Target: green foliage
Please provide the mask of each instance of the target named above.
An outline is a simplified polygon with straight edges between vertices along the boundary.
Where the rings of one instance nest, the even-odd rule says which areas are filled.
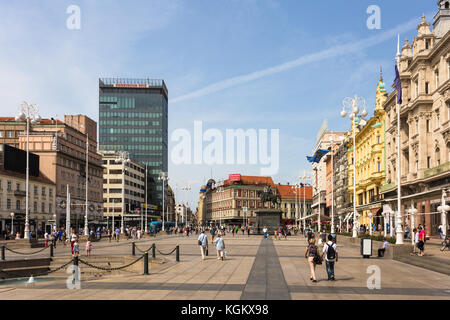
[[[385,237],[382,235],[375,236],[371,236],[368,234],[361,234],[357,236],[359,237],[357,238],[369,238],[373,240],[374,241],[378,241],[383,242]],[[396,238],[394,237],[386,237],[386,239],[389,243],[394,244],[396,243]],[[352,237],[352,233],[347,233],[343,232],[345,233],[338,233],[338,235]]]

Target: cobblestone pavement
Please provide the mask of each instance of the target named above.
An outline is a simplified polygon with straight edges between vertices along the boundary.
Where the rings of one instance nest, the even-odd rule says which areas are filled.
[[[391,260],[374,258],[362,259],[357,248],[339,247],[339,262],[335,265],[336,282],[327,281],[325,265],[317,266],[318,283],[312,283],[309,278],[309,267],[304,256],[307,241],[301,236],[289,237],[285,240],[263,240],[261,236],[234,236],[227,234],[225,240],[227,255],[225,261],[217,260],[215,248],[210,245],[208,257],[202,262],[196,236],[162,236],[137,242],[138,247],[142,249],[148,248],[155,240],[160,251],[167,252],[180,243],[180,263],[175,263],[175,255],[165,256],[167,263],[159,267],[151,268],[149,276],[137,275],[111,276],[96,280],[82,279],[80,290],[70,290],[66,288],[66,279],[38,282],[32,285],[20,284],[0,284],[0,299],[85,299],[89,300],[96,299],[107,300],[111,299],[130,300],[155,299],[176,300],[195,300],[282,299],[346,299],[350,300],[369,299],[441,299],[450,300],[450,277],[445,275]],[[123,240],[117,244],[104,241],[94,244],[94,255],[131,255],[131,241]],[[367,271],[374,266],[379,267],[381,289],[367,289],[368,278],[373,275]],[[58,256],[68,255],[67,248],[60,246],[55,251]]]

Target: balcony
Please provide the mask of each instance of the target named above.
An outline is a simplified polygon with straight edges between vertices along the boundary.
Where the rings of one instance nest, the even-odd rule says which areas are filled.
[[[14,196],[21,197],[25,197],[26,195],[26,191],[20,190],[15,190],[14,192]]]
[[[371,203],[375,202],[380,201],[382,200],[382,196],[379,194],[377,195],[371,196],[370,199],[370,203]]]
[[[445,172],[449,172],[450,170],[450,161],[447,162],[441,165],[428,169],[424,171],[424,177],[425,179],[433,176],[438,175]]]

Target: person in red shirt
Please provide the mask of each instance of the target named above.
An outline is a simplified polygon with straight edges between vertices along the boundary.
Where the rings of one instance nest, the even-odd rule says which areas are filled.
[[[426,239],[426,237],[425,228],[423,228],[420,224],[419,229],[419,239],[418,246],[419,252],[418,256],[423,256],[424,254],[424,246]]]

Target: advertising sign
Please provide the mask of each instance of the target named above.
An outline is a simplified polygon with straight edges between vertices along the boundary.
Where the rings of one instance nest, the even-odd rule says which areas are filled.
[[[239,174],[230,174],[229,177],[229,181],[240,181],[241,179],[241,175]]]

